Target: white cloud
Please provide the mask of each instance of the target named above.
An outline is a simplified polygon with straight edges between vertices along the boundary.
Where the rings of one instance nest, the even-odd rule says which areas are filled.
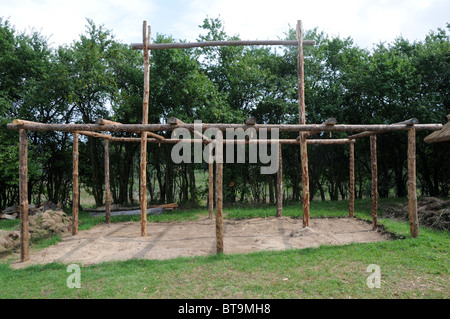
[[[107,29],[111,29],[118,39],[127,39],[132,33],[136,35],[136,30],[142,29],[142,21],[151,14],[155,7],[151,1],[145,1],[145,5],[139,0],[129,0],[125,1],[117,0],[111,0],[107,1],[101,0],[56,0],[18,1],[14,0],[0,3],[0,14],[10,20],[11,24],[15,26],[18,31],[22,31],[27,30],[32,27],[46,36],[50,36],[50,41],[57,45],[66,43],[70,43],[85,31],[85,27],[87,23],[86,19],[90,18],[98,25],[104,24]]]
[[[382,41],[391,41],[401,35],[413,39],[423,39],[430,30],[439,27],[445,27],[446,19],[445,13],[450,12],[450,2],[446,0],[342,0],[338,1],[328,0],[244,0],[194,0],[185,8],[183,17],[178,25],[185,25],[186,32],[179,32],[186,38],[194,39],[200,30],[194,28],[208,15],[213,18],[220,16],[221,20],[225,22],[225,30],[230,35],[239,34],[242,39],[275,39],[283,36],[288,29],[288,25],[295,27],[297,20],[301,20],[305,29],[317,27],[333,36],[351,37],[361,46],[369,48],[375,43]],[[182,30],[180,26],[176,29]]]

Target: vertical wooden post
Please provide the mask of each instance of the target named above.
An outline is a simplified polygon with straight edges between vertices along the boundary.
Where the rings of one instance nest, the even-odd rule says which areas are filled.
[[[75,132],[73,135],[73,177],[72,200],[72,235],[76,235],[78,232],[78,220],[79,198],[79,171],[78,173],[79,155],[78,147],[79,141],[79,134]]]
[[[310,203],[309,182],[308,161],[306,136],[307,138],[307,132],[300,132],[300,149],[301,157],[303,196],[303,227],[309,226],[310,212]],[[300,20],[298,20],[296,29],[298,46],[298,87],[299,115],[299,124],[306,124],[305,101],[304,78],[304,65],[302,24]]]
[[[214,208],[214,188],[213,184],[214,180],[213,171],[213,163],[211,160],[209,164],[208,164],[209,184],[208,202],[209,206],[209,218],[212,219],[213,212]]]
[[[223,162],[217,161],[216,157],[216,250],[217,254],[223,253],[224,248],[223,245],[223,216],[222,212],[223,202]]]
[[[378,202],[377,179],[377,160],[376,139],[376,135],[371,135],[370,138],[371,159],[372,181],[372,190],[371,194],[372,198],[372,227],[374,230],[377,226],[377,210]]]
[[[277,178],[277,217],[281,217],[282,216],[283,198],[283,193],[282,172],[282,150],[281,143],[279,143],[278,165]]]
[[[147,157],[147,132],[142,132],[141,135],[140,172],[140,196],[141,218],[141,236],[147,236],[147,198],[146,179]],[[144,94],[143,99],[142,120],[142,124],[148,124],[148,115],[149,91],[150,73],[149,54],[148,44],[150,43],[151,31],[149,26],[147,32],[147,22],[144,20],[143,27],[143,40],[144,62]]]
[[[355,175],[354,158],[354,154],[355,140],[351,140],[349,144],[349,197],[349,217],[354,217],[354,212],[355,192]]]
[[[109,143],[108,139],[104,139],[105,155],[104,153],[105,159],[105,199],[106,223],[109,224],[110,222],[111,203],[110,182],[109,160]]]
[[[419,226],[417,208],[416,178],[416,138],[415,127],[408,128],[408,152],[407,156],[408,166],[408,205],[409,209],[410,229],[411,237],[415,238],[419,236]]]
[[[21,262],[29,261],[29,230],[28,207],[28,181],[27,177],[28,173],[27,156],[27,131],[20,128],[19,133],[19,177],[20,215],[20,233],[21,253],[20,251]]]

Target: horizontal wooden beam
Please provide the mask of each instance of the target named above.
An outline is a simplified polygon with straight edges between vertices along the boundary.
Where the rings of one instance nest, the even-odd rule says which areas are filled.
[[[122,125],[122,123],[112,121],[100,118],[97,118],[96,120],[96,124],[103,125],[108,125],[106,124],[113,125]],[[162,136],[155,133],[149,132],[147,132],[147,135],[159,139],[164,139],[166,138]],[[135,133],[141,133],[139,132],[132,132]]]
[[[365,131],[363,132],[349,136],[348,138],[351,139],[361,138],[369,136],[376,134],[384,133],[383,131],[379,132],[367,131]],[[409,127],[412,125],[416,125],[419,123],[418,119],[414,118],[412,118],[404,121],[392,124],[390,125],[406,125]]]
[[[293,144],[297,145],[300,144],[300,140],[296,139],[268,139],[270,140],[254,139],[246,140],[242,139],[238,139],[228,140],[224,139],[222,144],[259,144],[264,143],[271,144],[275,143],[286,144]],[[217,140],[209,140],[209,141],[197,139],[169,139],[161,140],[150,138],[146,140],[149,143],[166,144],[189,143],[203,143],[201,144],[215,143]],[[307,139],[307,144],[347,144],[352,142],[352,140],[346,139]],[[113,137],[110,140],[120,142],[139,142],[142,140],[139,138]]]
[[[258,130],[263,129],[271,130],[276,129],[287,132],[292,131],[320,131],[353,132],[371,131],[372,132],[383,132],[400,131],[409,129],[411,125],[401,124],[371,124],[367,125],[349,124],[332,125],[320,124],[257,124],[250,126],[243,124],[225,124],[201,123],[202,130],[209,129],[215,129],[223,131],[227,129],[236,129],[240,128],[244,130],[251,128]],[[192,131],[196,128],[198,124],[183,124],[175,126],[168,124],[114,124],[110,125],[86,124],[62,124],[26,123],[17,126],[14,122],[7,124],[7,128],[13,130],[23,129],[33,131],[60,131],[65,132],[88,131],[130,132],[172,131],[176,128],[185,128]],[[442,128],[443,124],[418,124],[414,126],[416,131],[423,130],[438,130]]]
[[[308,144],[323,144],[327,145],[338,144],[347,144],[351,143],[351,140],[349,139],[308,139],[306,140]]]
[[[207,41],[201,42],[179,43],[150,43],[146,45],[149,50],[174,49],[184,49],[202,47],[210,47],[233,46],[240,46],[263,45],[274,45],[293,46],[297,46],[297,41],[293,40],[235,40],[231,41]],[[134,50],[143,50],[143,43],[132,43],[130,47]],[[313,46],[317,43],[313,40],[303,40],[303,45]]]
[[[89,131],[76,131],[75,133],[81,134],[82,135],[94,137],[99,138],[103,138],[109,140],[111,140],[112,136],[111,135],[103,134],[95,132]]]

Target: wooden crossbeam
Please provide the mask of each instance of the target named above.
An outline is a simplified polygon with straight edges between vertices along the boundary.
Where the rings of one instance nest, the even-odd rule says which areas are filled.
[[[112,121],[100,118],[97,118],[96,120],[96,124],[103,125],[124,125],[121,123]],[[164,139],[166,138],[162,136],[152,132],[147,132],[147,135],[158,139]],[[131,132],[134,133],[141,133],[139,132]]]
[[[353,139],[365,137],[370,136],[376,134],[388,132],[387,130],[385,131],[381,131],[383,130],[376,132],[370,131],[366,131],[356,134],[352,135],[348,137],[349,139]],[[409,127],[409,126],[418,124],[419,122],[416,118],[413,118],[400,122],[392,124],[393,125],[405,125]]]
[[[112,138],[112,136],[111,135],[103,134],[95,132],[89,131],[77,131],[76,133],[80,134],[81,135],[89,136],[98,138],[102,138],[106,140],[111,140]]]
[[[287,132],[300,131],[305,132],[312,131],[321,132],[319,131],[342,132],[358,132],[369,131],[377,133],[381,133],[406,130],[410,129],[410,125],[404,124],[340,124],[335,125],[313,124],[257,124],[250,126],[244,124],[202,123],[202,129],[206,130],[210,128],[218,129],[224,131],[227,129],[246,129],[253,127],[257,131],[261,129],[277,129],[281,132]],[[85,124],[48,124],[26,121],[19,125],[15,124],[13,120],[13,123],[8,123],[7,128],[13,130],[23,129],[33,131],[58,131],[65,132],[88,131],[130,132],[172,131],[176,128],[185,128],[193,131],[196,125],[187,123],[178,125],[162,124],[133,124],[111,125]],[[416,131],[423,130],[439,130],[444,126],[440,124],[414,124]]]
[[[298,46],[298,42],[294,40],[233,40],[231,41],[205,41],[201,42],[179,43],[148,43],[145,49],[150,50],[173,49],[183,49],[204,47],[208,47],[233,46],[240,46],[263,45],[273,45],[294,46]],[[134,50],[144,50],[144,43],[132,43],[130,47]],[[303,40],[302,43],[307,46],[312,46],[317,43],[313,40]]]

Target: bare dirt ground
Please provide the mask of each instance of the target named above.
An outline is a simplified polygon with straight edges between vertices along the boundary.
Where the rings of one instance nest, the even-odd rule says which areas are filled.
[[[69,263],[78,263],[83,265],[94,264],[109,261],[135,259],[168,259],[183,256],[202,256],[215,254],[216,249],[215,232],[215,220],[202,217],[197,221],[148,223],[148,234],[145,238],[140,236],[140,222],[128,222],[98,225],[75,236],[64,236],[61,242],[39,251],[31,253],[30,260],[24,263],[14,262],[10,265],[15,268],[21,268],[36,264],[42,264],[54,262]],[[301,220],[286,217],[278,218],[274,217],[239,220],[224,220],[224,254],[271,250],[282,250],[296,248],[317,247],[321,245],[340,245],[356,242],[373,242],[389,240],[390,236],[379,231],[373,231],[370,224],[362,220],[346,218],[335,218],[311,219],[309,227],[303,229]]]

